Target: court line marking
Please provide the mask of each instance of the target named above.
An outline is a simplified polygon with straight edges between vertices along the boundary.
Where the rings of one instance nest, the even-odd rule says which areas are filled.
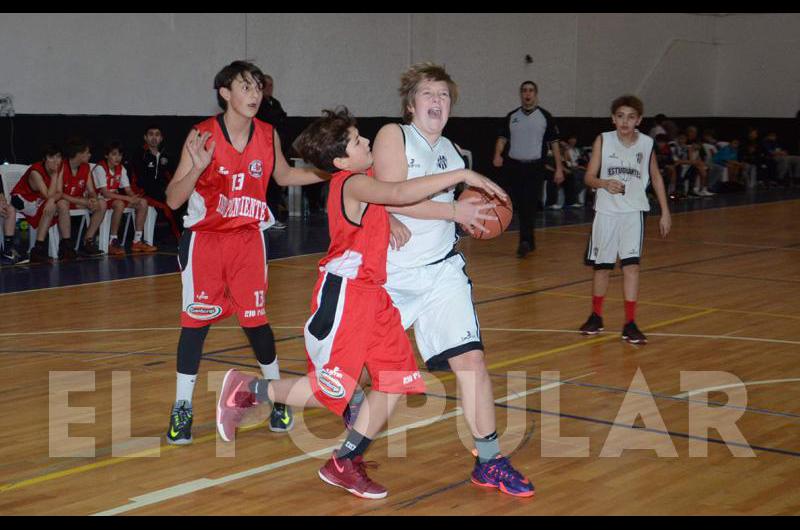
[[[734,388],[761,385],[768,385],[784,383],[791,383],[800,382],[800,378],[789,378],[785,379],[768,380],[744,382],[698,389],[695,389],[688,392],[677,394],[673,397],[682,399],[691,397],[698,394]]]
[[[128,458],[111,459],[105,461],[87,464],[51,474],[47,474],[20,482],[0,486],[0,493],[10,490],[47,481],[56,478],[82,472],[123,462]],[[549,355],[598,343],[607,342],[619,339],[614,335],[609,335],[564,346],[503,362],[487,365],[487,371],[501,367],[542,357]],[[661,327],[706,315],[714,312],[713,309],[661,322],[645,328],[646,331],[654,328]],[[441,383],[455,379],[454,373],[438,377]],[[217,433],[213,433],[196,440],[199,442],[214,439]],[[137,454],[127,458],[138,456],[146,456],[149,452],[142,454]],[[169,450],[179,446],[168,446],[163,449]],[[250,428],[258,428],[257,424]]]
[[[203,478],[187,482],[131,498],[127,504],[92,514],[96,516],[116,515],[159,503],[212,487],[223,485],[234,481],[264,473],[314,458],[324,456],[339,448],[341,443],[306,454],[300,455],[269,464],[213,479]],[[385,438],[399,433],[428,426],[462,415],[464,410],[460,407],[456,407],[453,411],[443,415],[422,420],[386,431],[382,431],[375,439]],[[497,404],[519,399],[563,385],[561,381],[534,388],[521,393],[514,393],[495,400]],[[590,372],[564,381],[574,380],[592,375]]]

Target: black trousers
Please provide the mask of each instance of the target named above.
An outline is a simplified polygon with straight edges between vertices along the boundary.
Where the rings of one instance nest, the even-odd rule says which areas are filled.
[[[531,162],[521,162],[508,158],[505,162],[506,173],[511,190],[513,206],[518,215],[519,225],[519,243],[526,242],[533,248],[535,244],[534,235],[534,222],[541,198],[541,194],[546,171],[543,160]]]

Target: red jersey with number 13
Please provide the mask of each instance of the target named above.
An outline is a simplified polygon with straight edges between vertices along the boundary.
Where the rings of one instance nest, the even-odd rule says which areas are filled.
[[[211,132],[206,148],[211,141],[217,142],[211,162],[199,178],[190,197],[184,226],[198,232],[221,232],[262,229],[266,228],[269,215],[266,199],[267,187],[275,166],[275,150],[272,126],[257,119],[253,119],[248,143],[242,153],[238,152],[231,143],[226,132],[222,114],[203,121],[195,127],[200,133]]]

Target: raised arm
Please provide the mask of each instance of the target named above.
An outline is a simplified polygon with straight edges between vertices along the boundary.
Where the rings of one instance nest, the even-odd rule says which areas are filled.
[[[280,140],[276,131],[274,132],[275,154],[275,167],[273,175],[275,182],[282,186],[300,186],[318,183],[329,179],[330,177],[326,172],[313,168],[295,168],[290,166],[286,160],[282,152]]]
[[[173,209],[177,209],[189,199],[199,178],[211,162],[216,143],[212,141],[206,149],[206,143],[211,136],[211,132],[206,132],[201,135],[197,129],[192,129],[189,133],[182,149],[180,161],[172,179],[169,183],[166,190],[167,204]]]

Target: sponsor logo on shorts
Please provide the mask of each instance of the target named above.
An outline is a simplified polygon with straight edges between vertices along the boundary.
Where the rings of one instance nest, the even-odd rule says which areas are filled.
[[[593,256],[596,257],[597,257],[599,253],[599,249],[598,247],[594,247],[592,253]]]
[[[320,388],[323,393],[331,398],[338,399],[345,397],[346,391],[341,381],[343,374],[339,372],[340,368],[336,367],[332,370],[328,369],[324,369],[318,372],[317,377]]]
[[[472,335],[471,330],[468,330],[465,336],[461,338],[461,341],[464,342],[475,337]]]
[[[197,295],[196,296],[197,300],[208,300],[209,298],[206,292],[205,291],[201,291],[201,293]]]
[[[261,160],[253,160],[249,165],[249,172],[252,177],[257,178],[261,178],[263,175],[263,165]]]
[[[186,312],[190,317],[199,320],[210,320],[219,316],[222,312],[222,308],[219,306],[200,303],[193,303],[187,307]]]

